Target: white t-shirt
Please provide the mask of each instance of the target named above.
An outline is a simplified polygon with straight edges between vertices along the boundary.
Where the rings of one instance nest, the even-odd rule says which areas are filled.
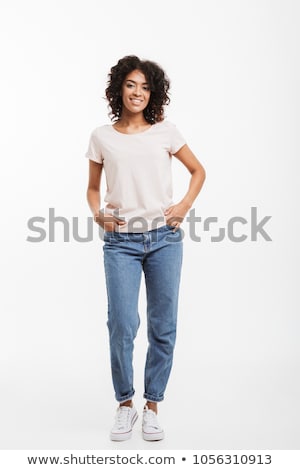
[[[86,157],[98,163],[103,165],[106,178],[106,194],[104,200],[107,204],[102,211],[121,218],[127,222],[123,226],[115,223],[115,230],[121,232],[142,232],[154,229],[166,224],[165,210],[174,203],[173,198],[171,163],[172,157],[186,142],[181,134],[173,123],[165,120],[155,124],[146,130],[135,134],[125,134],[118,131],[111,125],[105,125],[95,128],[91,134]]]

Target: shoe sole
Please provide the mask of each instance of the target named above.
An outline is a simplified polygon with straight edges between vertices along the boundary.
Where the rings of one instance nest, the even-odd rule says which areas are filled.
[[[127,440],[131,438],[132,436],[132,430],[135,423],[138,417],[138,416],[137,412],[133,417],[131,425],[131,430],[125,433],[110,433],[110,439],[113,441],[118,441],[118,442]]]
[[[164,439],[164,432],[154,433],[148,433],[142,432],[143,439],[147,441],[156,441]]]

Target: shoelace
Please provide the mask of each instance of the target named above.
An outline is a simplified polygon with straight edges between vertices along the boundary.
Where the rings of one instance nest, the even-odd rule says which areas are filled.
[[[126,407],[121,407],[117,409],[116,421],[115,426],[119,429],[121,429],[125,427],[127,427],[128,420],[129,418],[130,408]]]
[[[144,421],[146,425],[155,429],[160,429],[160,427],[158,424],[157,420],[157,416],[155,412],[149,409],[146,409],[144,415]]]

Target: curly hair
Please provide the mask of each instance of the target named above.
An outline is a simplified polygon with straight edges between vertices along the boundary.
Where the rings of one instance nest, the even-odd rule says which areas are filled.
[[[168,93],[170,86],[170,81],[161,67],[155,62],[147,60],[142,60],[133,54],[120,59],[116,65],[112,67],[108,76],[109,78],[105,92],[111,111],[109,115],[113,121],[119,120],[121,116],[123,104],[121,94],[122,85],[127,75],[134,70],[139,70],[144,74],[146,79],[149,84],[150,92],[150,97],[149,102],[143,113],[147,122],[153,124],[164,120],[164,110],[163,106],[169,104],[170,100]]]

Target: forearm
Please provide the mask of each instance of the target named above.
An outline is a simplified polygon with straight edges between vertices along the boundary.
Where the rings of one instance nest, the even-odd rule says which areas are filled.
[[[90,208],[93,215],[98,214],[98,213],[100,209],[100,192],[97,190],[92,189],[88,189],[87,192],[87,200]]]
[[[206,175],[205,171],[203,167],[202,166],[199,170],[195,170],[192,174],[190,181],[188,190],[184,197],[183,197],[181,202],[189,209],[191,208],[195,200],[202,188]]]

